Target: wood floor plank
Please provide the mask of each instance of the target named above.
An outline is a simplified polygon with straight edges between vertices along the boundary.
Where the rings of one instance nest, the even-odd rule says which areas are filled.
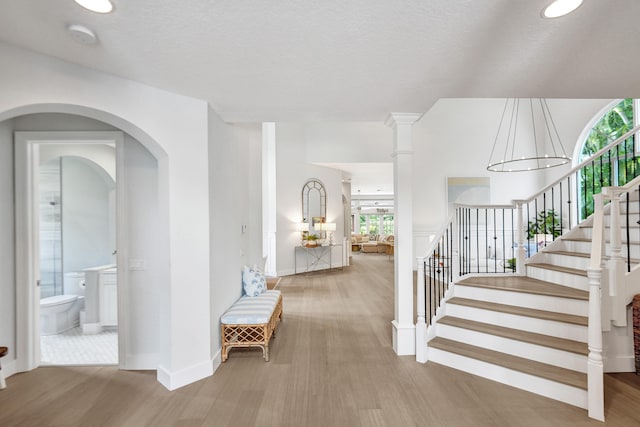
[[[25,426],[214,426],[218,427],[273,426],[438,426],[599,426],[603,424],[588,419],[584,410],[433,363],[419,364],[413,356],[397,356],[392,349],[391,322],[393,318],[393,263],[385,254],[355,254],[352,267],[327,273],[283,277],[279,287],[284,297],[284,318],[271,345],[271,361],[263,362],[260,350],[232,351],[228,361],[219,367],[213,376],[170,392],[157,382],[155,371],[121,371],[114,367],[59,367],[41,368],[7,378],[8,388],[0,392],[0,423],[2,427]],[[606,375],[605,414],[608,426],[640,425],[640,415],[636,409],[640,401],[640,385],[624,382],[625,376]]]

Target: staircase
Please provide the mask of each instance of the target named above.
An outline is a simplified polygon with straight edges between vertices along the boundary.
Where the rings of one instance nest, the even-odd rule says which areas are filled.
[[[587,375],[589,296],[587,270],[590,260],[592,232],[592,219],[588,219],[527,260],[524,276],[500,275],[465,276],[450,287],[427,333],[427,360],[438,363],[583,408],[588,408]],[[623,259],[627,260],[627,235],[629,235],[629,254],[632,266],[640,262],[640,236],[638,192],[634,191],[629,197],[637,202],[631,204],[629,233],[627,233],[625,203],[621,204],[623,219],[622,223]],[[611,219],[608,206],[604,211],[607,236]],[[611,254],[609,239],[605,240],[604,263]]]

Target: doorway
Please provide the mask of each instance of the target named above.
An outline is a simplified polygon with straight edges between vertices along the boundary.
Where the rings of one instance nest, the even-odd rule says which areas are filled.
[[[117,244],[118,191],[121,184],[116,177],[119,167],[115,161],[123,140],[122,132],[16,132],[16,164],[26,165],[25,171],[16,176],[17,218],[26,218],[15,225],[28,237],[23,244],[17,244],[17,249],[26,256],[26,264],[17,270],[29,277],[25,282],[36,286],[28,286],[23,295],[29,308],[28,325],[21,325],[29,335],[27,352],[30,368],[45,365],[90,365],[119,364]]]

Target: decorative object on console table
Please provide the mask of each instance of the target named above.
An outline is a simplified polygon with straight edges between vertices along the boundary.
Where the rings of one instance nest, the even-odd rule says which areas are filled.
[[[300,232],[301,234],[301,245],[304,245],[304,241],[305,241],[309,231],[309,223],[307,222],[299,222],[301,223],[296,223],[296,230]]]
[[[326,232],[328,232],[329,236],[329,245],[333,244],[333,232],[335,232],[337,227],[336,228],[336,223],[329,223],[324,222],[316,224],[316,230]]]
[[[306,241],[304,245],[303,246],[310,248],[318,246],[318,241],[317,243],[318,237],[318,236],[314,234],[311,234],[306,236]]]

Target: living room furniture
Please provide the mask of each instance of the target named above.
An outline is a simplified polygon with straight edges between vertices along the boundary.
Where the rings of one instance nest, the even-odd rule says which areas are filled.
[[[240,348],[255,347],[262,348],[264,361],[269,361],[269,342],[272,336],[275,336],[275,330],[282,317],[282,296],[279,290],[268,290],[257,296],[243,296],[226,311],[221,318],[221,326],[222,348],[221,359],[224,363],[228,358],[230,349],[236,347]]]

